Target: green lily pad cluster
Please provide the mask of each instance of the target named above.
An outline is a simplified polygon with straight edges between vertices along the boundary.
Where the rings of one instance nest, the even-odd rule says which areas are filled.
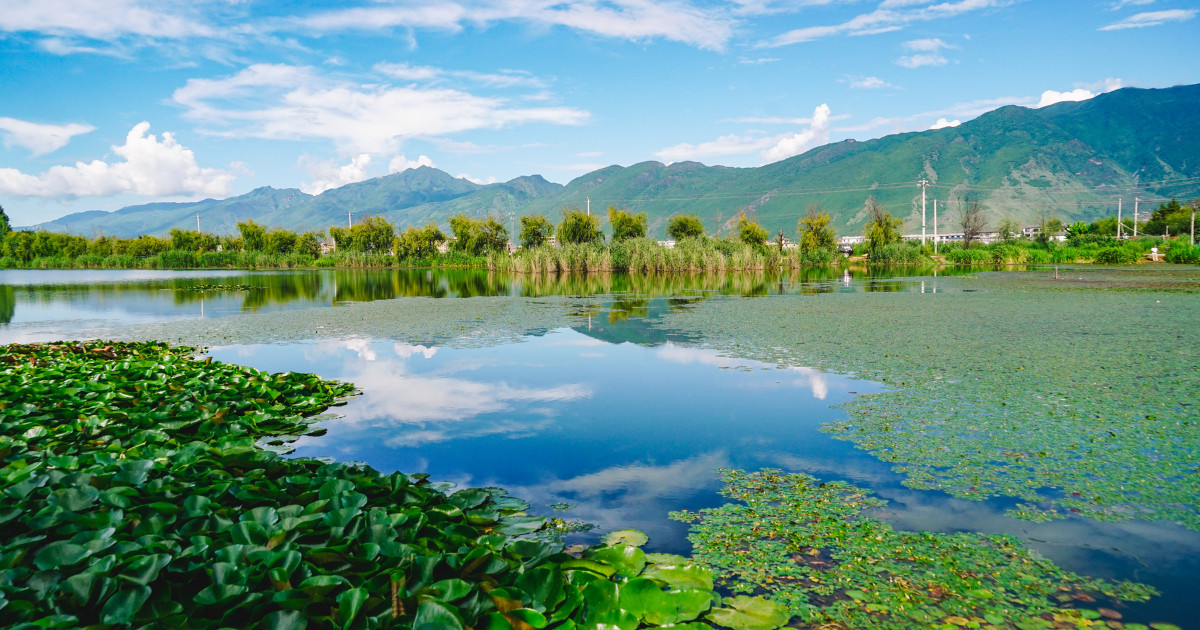
[[[578,556],[566,554],[561,540],[546,534],[548,520],[524,513],[529,505],[495,488],[457,490],[419,475],[382,474],[368,467],[286,458],[259,445],[264,437],[312,433],[311,418],[352,392],[352,387],[306,374],[275,374],[193,357],[193,350],[160,344],[91,342],[5,346],[0,352],[0,603],[0,625],[16,628],[418,628],[422,630],[621,629],[691,623],[703,628],[702,614],[717,615],[738,630],[773,630],[788,619],[744,627],[735,608],[713,609],[712,573],[684,558],[643,553],[644,535],[626,531]]]
[[[739,502],[697,512],[676,512],[671,518],[692,523],[690,537],[696,558],[722,578],[717,583],[737,593],[767,594],[802,621],[818,628],[1016,628],[1021,629],[1090,627],[1103,613],[1093,608],[1075,608],[1071,604],[1094,603],[1099,597],[1142,602],[1157,593],[1146,585],[1086,578],[1063,570],[1009,536],[972,533],[901,532],[865,513],[885,504],[866,491],[843,482],[821,482],[812,476],[769,469],[757,472],[722,470],[723,495]]]
[[[267,287],[242,284],[198,284],[177,288],[176,291],[183,292],[235,292],[259,290],[265,290]]]

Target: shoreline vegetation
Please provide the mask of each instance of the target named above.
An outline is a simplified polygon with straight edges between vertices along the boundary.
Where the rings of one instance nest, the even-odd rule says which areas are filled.
[[[693,523],[696,558],[645,552],[646,536],[633,530],[610,531],[595,546],[566,548],[563,537],[583,524],[526,514],[529,505],[497,488],[455,488],[420,475],[382,474],[367,466],[280,456],[298,435],[319,435],[322,412],[354,395],[353,386],[302,373],[271,373],[196,357],[195,349],[154,342],[123,343],[96,341],[0,346],[5,395],[0,410],[0,489],[7,498],[0,525],[0,610],[14,628],[234,627],[281,629],[326,628],[417,628],[421,630],[574,630],[600,627],[773,630],[793,621],[815,627],[935,627],[1052,628],[1093,626],[1118,601],[1145,601],[1157,593],[1145,585],[1087,578],[1063,571],[1010,538],[968,533],[896,532],[869,513],[884,504],[860,489],[798,475],[725,471],[726,496],[744,503],[672,517]],[[884,586],[868,558],[887,558],[890,578]],[[784,523],[803,527],[804,536],[783,537]]]
[[[520,217],[520,232],[513,236],[497,218],[475,219],[460,215],[450,218],[450,237],[434,223],[401,231],[381,217],[367,217],[351,227],[330,226],[327,235],[311,231],[300,234],[281,228],[268,228],[251,221],[238,222],[238,235],[220,235],[172,228],[167,238],[144,235],[134,238],[86,237],[63,234],[7,230],[7,223],[0,220],[0,269],[291,269],[314,268],[475,268],[526,274],[612,272],[648,274],[791,269],[849,264],[904,265],[1130,264],[1151,261],[1200,265],[1200,246],[1191,245],[1189,237],[1168,238],[1166,234],[1188,234],[1179,230],[1189,209],[1174,202],[1162,205],[1141,227],[1143,236],[1119,239],[1116,217],[1064,226],[1058,220],[1044,220],[1033,238],[1022,237],[1019,225],[1003,220],[993,242],[983,244],[980,211],[964,218],[963,241],[934,244],[901,237],[902,222],[868,198],[864,240],[844,255],[839,249],[828,214],[814,206],[797,223],[794,243],[781,230],[773,236],[753,219],[741,214],[727,236],[708,236],[701,220],[693,215],[673,216],[667,227],[668,242],[647,238],[647,216],[609,207],[607,237],[599,216],[567,208],[557,226],[543,215]],[[1125,225],[1126,235],[1138,229]]]

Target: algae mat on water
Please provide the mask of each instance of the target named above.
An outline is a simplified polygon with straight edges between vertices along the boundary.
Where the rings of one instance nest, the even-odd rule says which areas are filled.
[[[1024,501],[1011,515],[1040,521],[1075,514],[1103,520],[1166,519],[1200,531],[1200,333],[1200,269],[1159,267],[1122,270],[1096,268],[983,274],[974,277],[923,279],[939,293],[833,294],[805,298],[711,299],[700,308],[671,312],[657,326],[698,336],[706,344],[741,356],[848,373],[887,384],[893,391],[859,398],[846,406],[850,419],[827,426],[828,431],[893,464],[912,488],[941,490],[963,498],[1016,497]]]
[[[1099,598],[1133,601],[1146,600],[1156,591],[1143,585],[1086,578],[1063,570],[1023,546],[1013,536],[899,531],[862,513],[885,504],[865,491],[842,482],[822,483],[808,475],[769,470],[752,473],[723,470],[724,496],[740,502],[694,512],[673,513],[674,519],[693,523],[690,536],[696,559],[712,567],[726,587],[737,593],[767,592],[809,627],[903,629],[918,627],[972,628],[1088,628],[1106,614],[1119,617],[1112,609],[1069,608],[1073,602],[1091,606]]]

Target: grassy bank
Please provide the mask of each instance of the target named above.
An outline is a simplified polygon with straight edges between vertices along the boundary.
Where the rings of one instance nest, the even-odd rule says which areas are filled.
[[[514,254],[494,253],[488,256],[488,268],[498,271],[539,274],[567,273],[618,272],[644,274],[746,271],[773,269],[797,269],[807,266],[832,264],[841,259],[831,250],[801,251],[796,248],[780,248],[772,246],[752,246],[737,240],[706,238],[683,239],[670,248],[650,239],[636,238],[605,244],[567,244],[556,247],[544,246],[518,251]]]

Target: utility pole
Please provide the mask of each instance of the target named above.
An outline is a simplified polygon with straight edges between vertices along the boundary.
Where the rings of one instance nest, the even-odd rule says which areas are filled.
[[[196,230],[199,234],[200,230],[200,217],[199,213],[196,213]]]
[[[1121,237],[1122,231],[1122,203],[1123,199],[1119,197],[1118,204],[1118,214],[1117,235],[1118,241]]]
[[[1134,232],[1133,234],[1133,238],[1137,238],[1138,222],[1138,211],[1140,199],[1139,197],[1135,197],[1135,206],[1133,228]]]
[[[1191,221],[1191,230],[1190,245],[1194,247],[1195,245],[1195,226],[1196,206],[1194,202],[1192,206]]]
[[[929,183],[924,177],[918,183],[922,189],[922,232],[921,241],[923,247],[926,242],[926,189]]]
[[[587,206],[587,213],[589,217],[590,215],[590,197],[588,198],[586,198]]]
[[[938,252],[938,230],[937,209],[937,205],[938,201],[934,198],[933,205],[933,219],[934,223],[933,228],[933,232],[934,248],[935,256]]]
[[[352,220],[351,211],[349,210],[347,211],[348,219],[348,228],[352,228]]]

